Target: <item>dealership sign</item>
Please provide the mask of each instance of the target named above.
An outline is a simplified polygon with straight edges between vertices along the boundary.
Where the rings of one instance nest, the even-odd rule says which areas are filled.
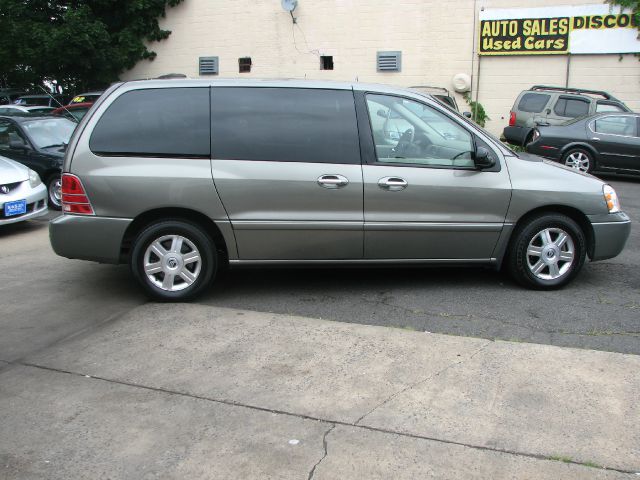
[[[534,8],[506,9],[488,9],[480,12],[479,55],[578,54],[623,53],[640,53],[640,43],[634,17],[630,11],[607,5],[595,5]]]

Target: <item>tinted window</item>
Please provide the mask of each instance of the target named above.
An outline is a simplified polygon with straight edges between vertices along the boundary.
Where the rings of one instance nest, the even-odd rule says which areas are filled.
[[[382,95],[367,95],[367,102],[378,162],[386,163],[444,167],[474,167],[472,156],[474,147],[471,134],[455,121],[435,109],[418,102],[398,97]]]
[[[145,156],[174,157],[209,157],[210,149],[209,108],[209,88],[171,88],[165,89],[135,90],[123,94],[113,102],[99,120],[90,138],[90,149],[97,153],[109,155],[123,155],[127,154]]]
[[[595,131],[598,133],[629,136],[636,136],[636,117],[630,116],[606,116],[595,121]]]
[[[549,100],[550,96],[545,94],[531,93],[525,93],[522,97],[518,105],[518,110],[526,112],[536,113],[540,113],[544,108]]]
[[[212,154],[214,158],[221,159],[323,163],[360,163],[359,143],[353,96],[352,91],[284,88],[221,88],[212,88]]]
[[[572,118],[582,117],[587,115],[589,110],[589,102],[584,100],[562,97],[557,102],[554,108],[554,111],[557,115]]]

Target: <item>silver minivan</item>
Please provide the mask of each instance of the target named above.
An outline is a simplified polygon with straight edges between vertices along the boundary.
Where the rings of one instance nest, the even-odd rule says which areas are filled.
[[[621,253],[630,231],[630,223],[612,187],[595,178],[528,154],[516,154],[473,123],[419,92],[378,85],[287,80],[148,80],[115,84],[101,97],[75,130],[65,155],[62,183],[63,215],[50,223],[52,249],[61,256],[107,263],[126,263],[147,294],[159,300],[184,300],[204,291],[222,266],[353,265],[483,265],[506,268],[523,285],[541,290],[562,287],[577,275],[587,256],[594,261],[613,257]],[[389,118],[404,130],[392,139],[388,133]]]

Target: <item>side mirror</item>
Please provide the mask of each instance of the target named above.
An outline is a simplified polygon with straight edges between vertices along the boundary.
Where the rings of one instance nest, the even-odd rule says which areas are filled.
[[[377,114],[378,116],[386,119],[387,117],[387,111],[383,109],[379,109],[377,112]]]
[[[472,113],[468,111],[464,111],[466,112],[463,112],[463,116],[469,119],[473,118],[472,117]]]
[[[23,150],[21,151],[31,150],[31,147],[27,144],[19,140],[11,140],[9,144],[9,148],[12,150]]]
[[[486,148],[481,146],[476,149],[474,156],[474,161],[475,167],[479,170],[487,169],[493,167],[496,163],[495,159]]]

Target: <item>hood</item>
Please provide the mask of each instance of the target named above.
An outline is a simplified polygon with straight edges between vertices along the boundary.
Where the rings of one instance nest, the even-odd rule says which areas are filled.
[[[40,152],[51,157],[53,157],[61,159],[63,158],[66,150],[66,145],[64,146],[59,146],[44,148],[40,148]]]
[[[29,176],[27,167],[10,159],[0,156],[0,183],[1,185],[19,182],[27,180]]]

